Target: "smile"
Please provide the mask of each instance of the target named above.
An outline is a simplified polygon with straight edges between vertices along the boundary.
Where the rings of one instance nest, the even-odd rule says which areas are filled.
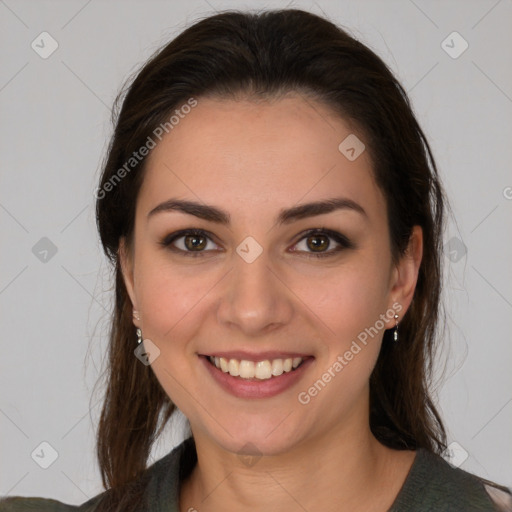
[[[302,357],[287,358],[283,359],[279,358],[270,360],[254,361],[242,359],[228,359],[223,357],[209,356],[208,360],[224,373],[228,373],[234,377],[239,377],[245,379],[250,379],[254,378],[262,380],[270,379],[292,371],[301,365],[303,361]]]
[[[281,354],[268,354],[252,357],[256,360],[243,359],[244,354],[238,353],[239,360],[234,353],[225,356],[199,355],[199,359],[206,371],[217,385],[230,394],[238,398],[249,399],[255,399],[270,398],[280,394],[291,388],[303,378],[305,374],[315,361],[315,357],[311,356],[295,354],[291,357],[274,357]]]

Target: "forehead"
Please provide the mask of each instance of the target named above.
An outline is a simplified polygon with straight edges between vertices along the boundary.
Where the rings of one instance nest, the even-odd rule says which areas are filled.
[[[327,107],[304,96],[295,95],[268,102],[241,101],[198,98],[197,105],[181,118],[148,155],[145,176],[139,197],[142,208],[147,212],[158,202],[174,197],[187,198],[227,208],[244,216],[292,205],[342,195],[362,204],[370,215],[382,216],[384,205],[384,199],[373,178],[371,158],[365,150],[354,160],[349,160],[339,148],[340,143],[355,136],[363,142],[361,134],[355,134],[353,127]]]

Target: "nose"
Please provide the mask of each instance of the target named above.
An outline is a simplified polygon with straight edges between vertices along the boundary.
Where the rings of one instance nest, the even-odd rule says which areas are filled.
[[[237,329],[246,336],[255,337],[262,335],[286,325],[290,322],[293,313],[292,294],[279,271],[272,266],[264,251],[256,260],[249,263],[235,253],[234,258],[234,267],[227,277],[222,290],[222,295],[217,312],[218,321],[231,329]]]

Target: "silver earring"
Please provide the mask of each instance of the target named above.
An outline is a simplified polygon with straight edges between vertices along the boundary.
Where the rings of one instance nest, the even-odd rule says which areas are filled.
[[[398,342],[398,315],[396,314],[394,315],[395,321],[395,326],[393,334],[393,338],[394,342]]]
[[[133,316],[136,320],[140,320],[139,312],[135,310],[133,310]]]
[[[138,346],[143,340],[142,337],[142,333],[140,328],[137,328],[136,332],[137,336],[137,342]]]

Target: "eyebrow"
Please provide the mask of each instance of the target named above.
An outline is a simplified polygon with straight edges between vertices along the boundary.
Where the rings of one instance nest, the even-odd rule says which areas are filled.
[[[295,221],[306,218],[330,213],[337,210],[348,210],[357,212],[363,216],[369,217],[363,207],[354,201],[348,198],[338,197],[299,205],[289,208],[280,210],[276,220],[278,225],[289,224]],[[195,216],[202,219],[216,223],[225,225],[229,225],[231,221],[231,217],[229,213],[217,207],[187,200],[169,199],[152,209],[148,214],[148,219],[156,214],[164,212],[177,211]]]

